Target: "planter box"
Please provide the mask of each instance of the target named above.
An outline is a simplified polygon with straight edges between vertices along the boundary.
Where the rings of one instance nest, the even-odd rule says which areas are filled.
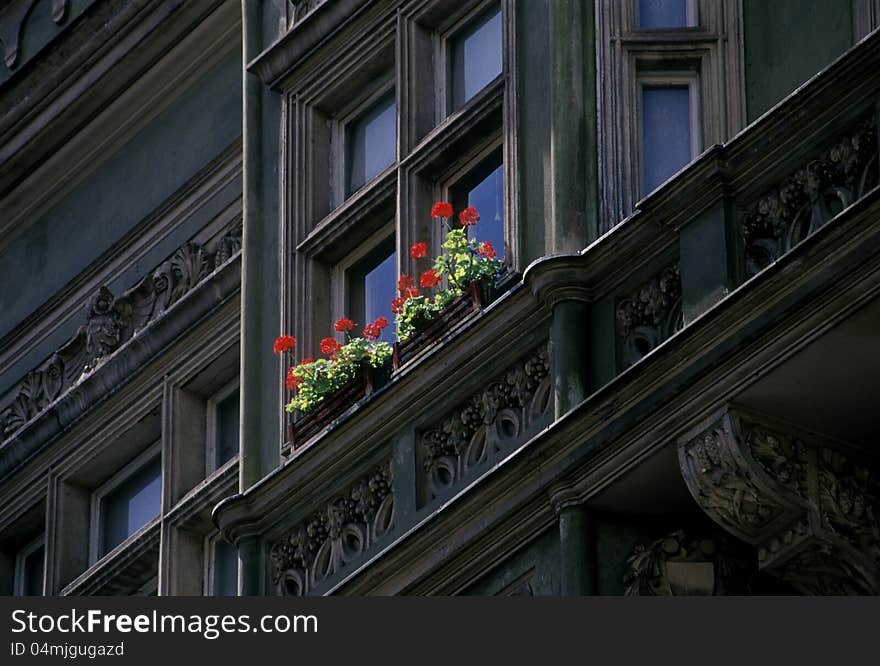
[[[304,415],[295,417],[293,421],[288,424],[288,434],[292,449],[296,450],[304,445],[313,437],[338,418],[354,404],[383,386],[387,382],[390,372],[390,367],[375,369],[367,363],[363,362],[356,377],[333,394],[325,398],[316,408]]]
[[[482,286],[477,283],[472,283],[467,291],[451,302],[434,318],[417,324],[415,332],[403,342],[395,342],[393,348],[393,362],[395,370],[425,348],[436,341],[443,338],[455,325],[471,313],[488,305],[491,300],[493,291],[491,287]]]

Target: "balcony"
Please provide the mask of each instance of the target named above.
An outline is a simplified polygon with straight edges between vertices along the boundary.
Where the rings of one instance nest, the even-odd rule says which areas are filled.
[[[765,485],[747,486],[745,506],[730,488],[753,478],[762,459],[692,466],[695,441],[711,441],[727,457],[749,432],[770,432],[772,441],[799,441],[812,458],[798,469],[815,471],[827,448],[844,461],[821,472],[843,489],[867,477],[858,497],[876,506],[876,404],[880,361],[869,353],[880,322],[880,210],[877,125],[880,54],[880,33],[868,37],[729,142],[715,146],[638,204],[636,212],[578,254],[548,257],[532,264],[509,292],[396,373],[388,385],[360,403],[249,490],[222,502],[213,520],[231,540],[259,535],[267,539],[270,586],[278,594],[453,594],[468,589],[475,571],[485,571],[556,523],[558,512],[574,504],[617,515],[709,514],[720,526],[758,549],[760,566],[801,592],[834,591],[847,575],[839,570],[807,579],[812,564],[834,551],[859,572],[856,591],[877,591],[877,518],[855,514],[842,503],[820,503],[803,488],[768,488],[792,452],[778,447]]]

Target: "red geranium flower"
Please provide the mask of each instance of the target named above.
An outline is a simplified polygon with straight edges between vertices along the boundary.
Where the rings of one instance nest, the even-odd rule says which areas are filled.
[[[381,330],[376,327],[375,323],[371,323],[366,325],[363,330],[363,336],[367,339],[372,341],[377,340],[381,333]]]
[[[439,217],[443,218],[453,216],[453,208],[449,203],[445,202],[436,202],[433,206],[431,210],[431,217],[435,218]]]
[[[459,215],[459,220],[463,226],[470,226],[475,224],[480,220],[480,216],[475,208],[471,206],[463,210]]]
[[[300,364],[301,365],[306,365],[311,364],[315,361],[310,357],[303,359]]]
[[[392,300],[391,307],[391,311],[395,314],[399,314],[402,312],[404,304],[407,299],[403,297],[399,297]]]
[[[295,338],[285,335],[276,338],[273,347],[274,353],[278,354],[291,349],[295,346],[296,342]]]
[[[335,331],[346,332],[353,330],[356,324],[350,319],[343,317],[336,321],[335,326]]]
[[[297,389],[304,379],[295,374],[295,367],[290,367],[287,372],[285,383],[287,390],[293,390]]]
[[[404,297],[407,299],[416,297],[420,296],[420,289],[413,287],[408,287],[403,293]]]
[[[380,317],[375,320],[374,324],[380,331],[388,326],[388,319],[384,317]]]
[[[433,287],[440,283],[442,279],[436,272],[434,269],[429,269],[421,275],[420,282],[421,287],[426,288]]]
[[[486,256],[487,258],[492,259],[496,257],[496,252],[490,242],[486,241],[481,244],[479,248],[479,252],[482,256]]]
[[[422,258],[426,256],[428,251],[427,246],[425,242],[419,242],[414,244],[411,248],[411,257],[415,259]]]
[[[405,274],[402,274],[398,282],[398,292],[404,293],[408,289],[414,286],[414,280],[409,276]]]
[[[340,349],[341,349],[342,345],[335,339],[331,337],[326,337],[321,340],[320,344],[320,348],[323,354],[333,354]]]

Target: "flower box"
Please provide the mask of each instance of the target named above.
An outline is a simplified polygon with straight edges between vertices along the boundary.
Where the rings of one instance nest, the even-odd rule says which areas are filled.
[[[470,314],[487,306],[491,300],[493,290],[488,286],[474,282],[469,285],[467,291],[452,301],[436,316],[431,319],[420,321],[416,326],[416,331],[405,340],[395,342],[393,346],[393,368],[397,369],[418,353],[431,344],[441,339],[458,323]]]
[[[333,394],[324,399],[317,407],[303,415],[297,414],[287,427],[291,446],[294,451],[303,446],[311,439],[343,414],[354,404],[386,384],[390,374],[390,368],[374,368],[365,361],[360,364],[359,371],[357,376]]]

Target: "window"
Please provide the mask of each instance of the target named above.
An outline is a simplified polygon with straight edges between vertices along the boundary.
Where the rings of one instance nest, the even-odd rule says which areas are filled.
[[[206,452],[207,476],[219,469],[227,462],[239,454],[240,394],[237,380],[224,388],[208,401],[207,416],[208,420],[207,429],[208,448]]]
[[[208,565],[206,579],[206,595],[211,596],[237,596],[238,590],[238,554],[236,546],[216,536],[207,540]]]
[[[40,537],[21,550],[16,556],[15,569],[14,594],[18,596],[41,596],[43,592],[44,566],[45,556],[44,538],[42,534]]]
[[[452,202],[455,209],[459,211],[468,206],[474,206],[480,215],[480,221],[476,226],[468,228],[469,236],[490,242],[497,253],[498,257],[503,259],[505,245],[503,165],[500,150],[495,150],[491,155],[476,166],[452,187]]]
[[[158,443],[125,467],[94,493],[92,515],[92,538],[91,559],[93,563],[108,553],[158,516],[161,509],[161,458]]]
[[[397,123],[394,90],[384,94],[345,126],[346,174],[346,196],[350,195],[375,177],[396,160],[396,127]]]
[[[458,109],[502,73],[503,63],[501,10],[499,6],[495,6],[469,22],[449,40],[448,55],[449,104],[453,112]]]
[[[394,246],[394,237],[383,242],[348,271],[347,281],[348,293],[348,306],[346,310],[360,325],[375,321],[379,317],[385,317],[390,323],[394,321],[394,316],[391,310],[391,302],[396,296],[397,266],[397,256]],[[394,337],[394,327],[390,326],[383,331],[380,339],[393,343]]]
[[[483,220],[476,230],[478,237],[491,242],[510,263],[519,251],[507,202],[509,183],[516,182],[512,132],[504,132],[505,118],[513,117],[506,32],[513,23],[511,0],[429,0],[417,3],[400,3],[395,10],[361,14],[357,41],[343,31],[330,34],[320,48],[307,51],[281,82],[286,130],[281,169],[284,190],[282,271],[288,300],[283,304],[281,327],[297,339],[296,357],[320,357],[320,339],[333,334],[333,321],[344,315],[362,325],[384,316],[390,321],[381,338],[393,342],[396,333],[390,304],[397,295],[397,279],[402,272],[417,278],[428,266],[427,259],[413,260],[408,249],[416,242],[425,242],[434,257],[443,241],[437,221],[429,216],[434,201],[460,196],[459,210],[470,204],[479,208]]]
[[[638,17],[637,22],[639,29],[670,29],[692,27],[696,27],[698,10],[696,0],[638,0]]]
[[[641,195],[648,194],[687,164],[699,153],[700,141],[700,128],[697,101],[698,89],[696,76],[677,75],[646,77],[640,78],[640,162],[642,170]]]
[[[637,202],[698,156],[704,146],[726,141],[744,126],[745,112],[742,91],[742,57],[740,48],[738,2],[716,3],[705,0],[604,0],[596,3],[597,32],[596,51],[599,88],[599,176],[602,232],[608,230],[632,212]]]

